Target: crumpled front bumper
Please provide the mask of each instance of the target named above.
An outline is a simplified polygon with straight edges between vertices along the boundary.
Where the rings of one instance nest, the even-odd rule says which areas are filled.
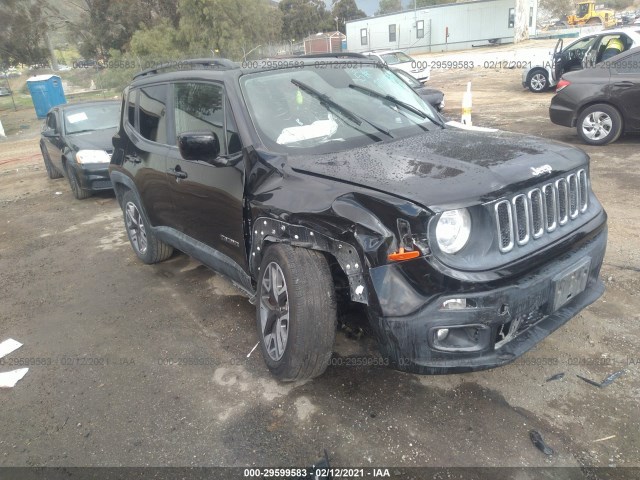
[[[378,337],[380,351],[394,369],[422,374],[441,374],[469,372],[497,367],[515,360],[600,297],[605,290],[599,274],[606,248],[607,230],[605,226],[600,232],[578,248],[560,256],[516,279],[506,279],[498,286],[484,290],[470,284],[468,293],[459,290],[452,294],[436,295],[415,312],[399,317],[371,314],[372,325]],[[562,275],[577,265],[584,264],[586,257],[590,259],[589,268],[585,267],[586,285],[583,291],[555,310],[554,306],[556,287]],[[442,328],[461,336],[460,348],[452,348],[438,341],[437,333]],[[446,300],[467,298],[467,308],[442,309]]]

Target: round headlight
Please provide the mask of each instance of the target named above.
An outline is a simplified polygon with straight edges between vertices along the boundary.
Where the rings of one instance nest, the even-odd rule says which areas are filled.
[[[470,236],[471,226],[471,220],[467,208],[444,211],[440,217],[436,226],[436,237],[440,250],[446,253],[451,254],[459,252],[466,244]]]

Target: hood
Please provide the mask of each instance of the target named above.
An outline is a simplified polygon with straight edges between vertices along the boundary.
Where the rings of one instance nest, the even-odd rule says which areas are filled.
[[[83,149],[90,150],[103,150],[110,152],[113,150],[112,139],[117,130],[117,126],[113,128],[104,129],[87,132],[66,135],[66,140],[69,148],[76,152]]]
[[[531,185],[542,183],[546,179],[587,164],[589,158],[583,151],[565,144],[523,135],[498,131],[476,132],[452,127],[390,142],[379,143],[338,153],[304,156],[289,156],[288,163],[292,169],[300,173],[319,176],[376,190],[418,203],[434,211],[488,202],[507,194],[521,190]]]

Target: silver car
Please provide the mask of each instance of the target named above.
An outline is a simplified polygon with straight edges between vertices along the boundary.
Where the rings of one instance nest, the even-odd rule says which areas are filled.
[[[563,38],[559,39],[553,52],[549,52],[548,56],[542,59],[538,58],[530,67],[523,70],[522,75],[522,86],[535,93],[541,93],[556,85],[563,73],[582,69],[607,59],[605,53],[608,43],[618,39],[625,49],[614,53],[620,53],[640,45],[640,28],[621,28],[601,31],[584,35],[563,48]]]
[[[430,67],[428,61],[417,61],[405,53],[399,50],[376,50],[364,52],[362,54],[389,66],[391,68],[404,71],[422,83],[428,81],[430,77]]]

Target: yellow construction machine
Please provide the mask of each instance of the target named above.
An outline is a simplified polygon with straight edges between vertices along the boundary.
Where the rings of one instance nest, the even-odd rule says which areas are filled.
[[[610,9],[606,9],[596,5],[595,0],[590,0],[577,3],[576,14],[567,16],[566,24],[574,26],[591,25],[601,25],[606,28],[616,26],[617,23],[614,10]]]

